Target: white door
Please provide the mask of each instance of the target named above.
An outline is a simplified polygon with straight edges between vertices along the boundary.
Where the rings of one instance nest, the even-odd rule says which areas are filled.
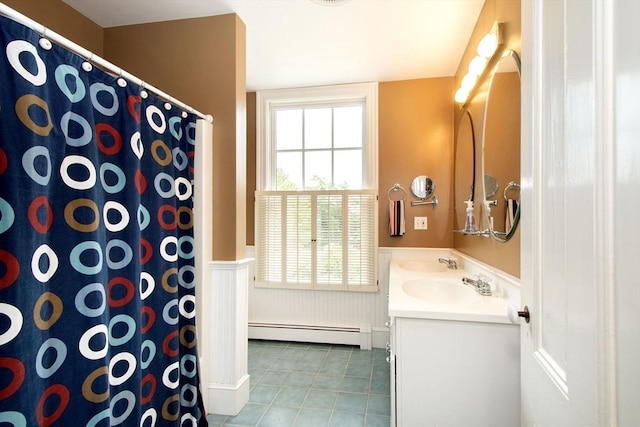
[[[522,0],[523,121],[522,132],[522,304],[529,307],[531,322],[521,325],[522,389],[522,427],[555,427],[563,426],[640,427],[640,0]]]

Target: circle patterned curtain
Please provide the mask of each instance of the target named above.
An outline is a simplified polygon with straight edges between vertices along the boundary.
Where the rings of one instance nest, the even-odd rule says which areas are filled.
[[[199,389],[195,318],[195,285],[192,195],[195,119],[119,78],[110,75],[64,49],[42,41],[37,33],[8,19],[0,18],[2,52],[0,56],[0,424],[18,426],[174,426],[207,425]]]

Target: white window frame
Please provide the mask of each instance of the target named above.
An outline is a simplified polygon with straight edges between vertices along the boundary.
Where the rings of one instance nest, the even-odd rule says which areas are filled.
[[[363,189],[376,189],[378,181],[378,86],[377,82],[367,83],[351,84],[291,89],[283,89],[263,91],[258,91],[256,95],[256,154],[257,158],[256,187],[257,191],[266,191],[275,190],[275,183],[272,178],[276,173],[272,170],[275,163],[275,150],[272,144],[271,114],[272,108],[293,105],[315,103],[324,103],[356,101],[365,100],[363,155],[365,160],[363,175]]]
[[[378,83],[365,83],[278,90],[258,91],[256,95],[256,193],[274,191],[276,186],[275,177],[275,147],[273,142],[272,113],[275,108],[300,105],[321,104],[328,104],[344,102],[364,102],[363,165],[362,190],[369,192],[373,191],[377,194],[378,172]],[[372,292],[378,291],[377,266],[378,219],[377,210],[377,203],[374,204],[374,279],[371,285],[350,286],[346,284],[340,287],[313,284],[309,286],[299,284],[277,283],[262,283],[256,282],[256,286],[264,287],[283,288]],[[256,257],[261,256],[256,246]],[[258,216],[256,211],[256,221]]]

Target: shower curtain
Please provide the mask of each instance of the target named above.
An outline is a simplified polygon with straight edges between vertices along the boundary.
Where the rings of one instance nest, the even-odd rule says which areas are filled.
[[[192,192],[195,116],[185,114],[142,90],[89,64],[73,53],[42,41],[38,33],[1,16],[0,90],[0,423],[17,426],[206,426],[206,418],[200,393],[195,326],[195,285]]]

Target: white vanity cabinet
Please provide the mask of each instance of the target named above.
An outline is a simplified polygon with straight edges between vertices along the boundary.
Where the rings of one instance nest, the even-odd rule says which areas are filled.
[[[514,427],[520,425],[520,361],[519,326],[509,324],[433,319],[396,317],[391,319],[391,360],[395,373],[395,385],[392,377],[392,414],[398,427]]]

